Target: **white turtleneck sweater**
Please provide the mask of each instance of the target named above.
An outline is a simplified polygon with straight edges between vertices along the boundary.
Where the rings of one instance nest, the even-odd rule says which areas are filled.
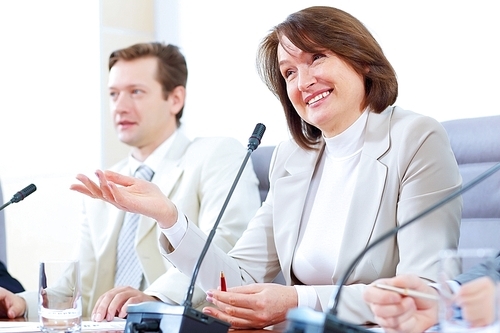
[[[325,138],[326,146],[312,179],[306,200],[299,233],[299,240],[292,263],[292,269],[295,276],[306,285],[329,285],[333,283],[332,278],[340,250],[349,210],[357,177],[362,148],[364,143],[364,131],[368,114],[366,110],[351,126],[337,136],[330,138]],[[319,300],[312,286],[300,286],[296,286],[299,297],[297,305],[311,307],[319,310]]]

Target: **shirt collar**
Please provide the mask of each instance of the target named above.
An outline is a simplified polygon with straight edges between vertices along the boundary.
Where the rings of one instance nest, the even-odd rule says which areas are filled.
[[[151,168],[156,174],[157,169],[158,170],[163,158],[167,153],[171,147],[174,140],[177,135],[177,129],[173,134],[162,143],[153,151],[151,155],[148,156],[144,162],[141,162],[136,159],[130,153],[128,159],[128,163],[130,175],[133,175],[139,166],[144,164]]]

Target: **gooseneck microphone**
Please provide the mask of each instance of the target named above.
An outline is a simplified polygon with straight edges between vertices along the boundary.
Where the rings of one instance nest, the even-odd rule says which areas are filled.
[[[257,149],[261,142],[261,140],[266,129],[265,125],[258,123],[255,128],[251,136],[250,136],[248,144],[249,154],[247,154],[247,158],[244,160],[243,165],[245,165],[247,160],[250,155],[250,153]]]
[[[23,200],[28,196],[34,192],[35,192],[37,188],[34,184],[31,184],[19,191],[15,194],[14,195],[11,200],[4,204],[0,207],[0,211],[12,203],[16,203]]]
[[[212,333],[227,333],[231,324],[205,314],[192,308],[192,301],[197,277],[202,263],[215,235],[217,228],[237,184],[251,154],[260,145],[262,137],[266,129],[265,125],[258,123],[249,139],[247,153],[234,180],[219,214],[209,234],[196,264],[194,268],[190,284],[184,301],[182,305],[177,306],[159,302],[146,302],[128,306],[127,311],[127,321],[124,333],[155,332],[182,333],[191,333],[195,332]]]
[[[247,153],[242,163],[223,205],[223,206],[211,230],[196,264],[184,303],[185,306],[192,307],[192,300],[195,287],[195,283],[203,260],[214,237],[218,226],[236,186],[251,154],[260,144],[266,128],[264,124],[258,123],[249,139]]]
[[[328,313],[319,313],[309,308],[297,308],[290,310],[287,316],[289,323],[286,333],[347,333],[372,332],[358,325],[340,320],[337,316],[337,308],[339,303],[341,292],[347,280],[359,262],[368,251],[382,242],[398,233],[399,231],[464,193],[495,173],[500,169],[500,163],[498,163],[469,182],[460,189],[455,191],[407,221],[407,222],[393,228],[368,245],[352,262],[347,270],[337,284],[338,288],[336,293],[333,293],[330,301]]]

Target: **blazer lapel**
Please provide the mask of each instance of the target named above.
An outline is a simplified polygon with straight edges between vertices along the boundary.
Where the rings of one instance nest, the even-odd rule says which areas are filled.
[[[367,125],[365,131],[365,141],[360,161],[358,179],[354,191],[352,201],[347,220],[349,224],[345,229],[338,260],[333,277],[333,281],[336,282],[347,272],[348,267],[359,253],[367,246],[375,224],[380,206],[387,176],[387,167],[377,160],[389,149],[390,143],[390,120],[393,108],[390,107],[380,114],[370,112],[368,116]],[[353,282],[355,274],[351,274],[349,281]]]
[[[95,217],[89,220],[97,222],[96,228],[102,228],[102,221],[112,221],[112,223],[105,223],[106,228],[105,232],[95,233],[95,244],[103,244],[97,250],[97,256],[105,261],[108,257],[112,257],[116,256],[116,243],[118,234],[121,227],[124,216],[124,212],[113,206],[104,202],[96,202],[91,211],[87,215]]]
[[[178,131],[176,135],[175,139],[167,153],[162,160],[162,162],[158,169],[153,176],[152,183],[158,185],[164,194],[169,196],[182,174],[184,169],[182,163],[183,157],[191,142],[185,135]],[[136,242],[136,246],[145,238],[152,228],[156,227],[156,223],[153,219],[142,216],[138,228]]]
[[[290,155],[284,166],[285,170],[288,175],[278,179],[274,185],[274,209],[276,213],[273,215],[275,230],[274,230],[276,242],[277,254],[280,260],[284,276],[286,281],[291,281],[291,260],[293,256],[290,253],[295,251],[298,239],[302,214],[311,181],[318,159],[321,155],[325,145],[323,143],[318,150],[308,151],[298,148]]]
[[[99,296],[106,292],[114,286],[114,279],[116,266],[117,240],[124,216],[124,212],[113,206],[104,202],[99,202],[96,206],[92,206],[92,210],[88,212],[90,217],[89,223],[94,223],[94,230],[101,230],[104,225],[107,230],[99,232],[95,232],[93,241],[96,251],[96,265],[91,282],[94,284],[93,291],[89,294],[89,314],[92,309],[90,304],[94,304]]]
[[[89,215],[89,223],[96,223],[96,230],[102,228],[102,221],[107,221],[106,226],[106,231],[95,234],[97,245],[102,244],[102,246],[96,249],[96,254],[101,267],[115,267],[116,250],[118,235],[121,228],[125,212],[110,204],[103,202],[105,201],[90,199],[92,200],[89,206],[93,208]],[[121,174],[129,175],[128,167],[126,162],[122,162],[112,169],[114,171]]]

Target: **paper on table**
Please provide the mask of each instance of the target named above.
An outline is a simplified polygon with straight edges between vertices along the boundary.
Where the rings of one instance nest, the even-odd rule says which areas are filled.
[[[40,332],[39,326],[39,322],[18,322],[4,321],[0,321],[0,332],[12,333],[17,332]]]
[[[17,333],[40,332],[39,323],[37,322],[26,322],[4,321],[0,321],[0,333]],[[123,331],[125,327],[126,320],[122,319],[115,319],[114,321],[108,322],[104,322],[82,321],[82,332],[89,331],[99,331],[114,330]]]
[[[439,332],[437,324],[436,326],[434,326],[425,331],[425,333],[438,332]],[[370,328],[367,330],[374,332],[378,332],[383,333],[385,332],[384,329],[380,328]]]
[[[120,319],[116,318],[112,321],[110,322],[102,321],[104,322],[83,321],[82,324],[82,330],[83,332],[88,331],[109,330],[119,330],[123,331],[125,329],[126,321],[125,319]]]

